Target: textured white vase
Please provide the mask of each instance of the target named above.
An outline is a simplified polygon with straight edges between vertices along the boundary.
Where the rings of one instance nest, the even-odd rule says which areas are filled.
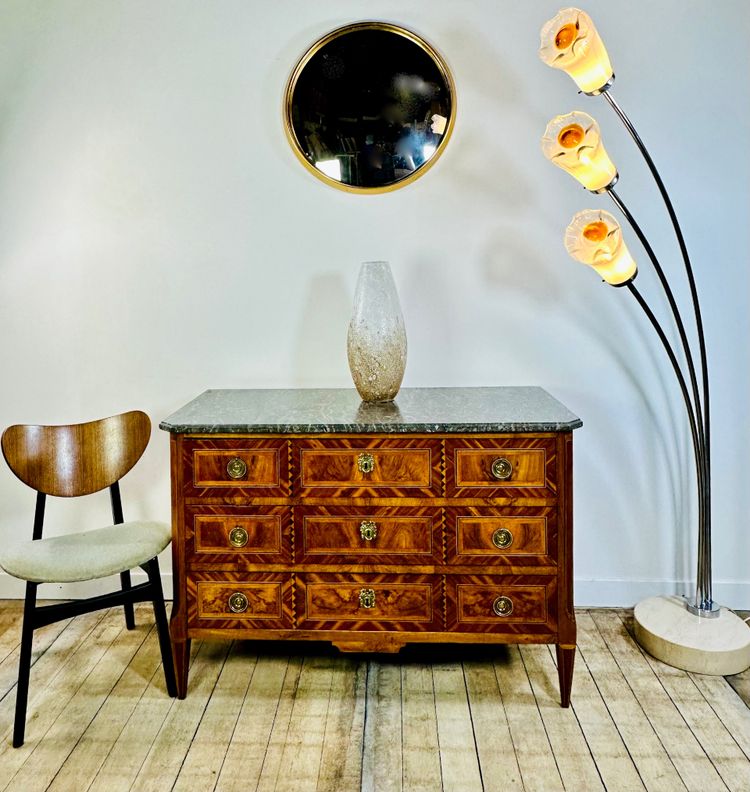
[[[347,345],[349,366],[354,383],[362,399],[367,402],[392,401],[397,394],[403,379],[406,364],[407,342],[403,317],[394,280],[388,262],[363,262],[359,275],[355,295],[353,312],[348,331]]]

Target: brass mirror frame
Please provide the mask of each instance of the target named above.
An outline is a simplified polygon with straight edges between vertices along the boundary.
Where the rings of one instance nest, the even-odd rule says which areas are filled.
[[[372,195],[389,192],[404,187],[424,175],[440,157],[450,138],[455,124],[456,112],[456,90],[454,81],[446,61],[435,48],[417,34],[403,27],[391,23],[376,21],[364,21],[346,25],[335,29],[316,41],[304,54],[294,68],[287,82],[284,106],[284,124],[286,135],[293,152],[306,169],[323,182],[337,189],[352,193]],[[446,83],[450,95],[451,111],[442,139],[431,157],[411,174],[389,185],[373,187],[365,187],[349,185],[332,178],[313,165],[306,155],[294,131],[292,121],[292,97],[298,80],[305,67],[318,51],[332,41],[349,33],[363,30],[377,30],[389,32],[399,35],[416,44],[434,61]]]

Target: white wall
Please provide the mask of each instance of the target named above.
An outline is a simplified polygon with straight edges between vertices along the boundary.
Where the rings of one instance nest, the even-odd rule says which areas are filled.
[[[584,419],[576,436],[576,571],[578,604],[629,604],[653,592],[680,590],[693,574],[696,536],[689,438],[680,398],[662,353],[628,294],[602,285],[591,271],[567,258],[560,240],[574,211],[609,204],[587,193],[541,157],[538,141],[549,116],[579,108],[596,115],[621,174],[620,193],[646,228],[684,303],[687,293],[669,226],[644,165],[604,101],[577,95],[572,81],[537,60],[538,27],[558,9],[559,2],[346,0],[263,2],[256,0],[2,0],[0,18],[0,422],[78,422],[140,406],[157,421],[208,387],[350,386],[344,341],[356,272],[363,259],[390,259],[400,291],[410,339],[406,386],[542,384]],[[605,39],[617,74],[616,95],[638,125],[671,191],[691,249],[704,308],[713,386],[715,573],[717,595],[726,605],[750,607],[748,488],[748,201],[750,115],[747,86],[750,7],[744,0],[632,0],[628,4],[591,0],[586,5]],[[310,42],[340,24],[368,17],[396,21],[421,33],[441,50],[456,75],[459,114],[453,138],[440,162],[421,180],[395,193],[367,197],[344,194],[315,181],[295,160],[284,137],[280,107],[289,70]],[[157,429],[143,461],[123,482],[126,517],[169,518],[168,437]],[[0,542],[30,536],[33,494],[0,468]],[[49,535],[108,518],[108,498],[103,494],[83,502],[53,501],[48,510]],[[646,259],[629,234],[643,267],[637,284],[664,308]],[[23,588],[0,576],[0,596],[19,595]]]

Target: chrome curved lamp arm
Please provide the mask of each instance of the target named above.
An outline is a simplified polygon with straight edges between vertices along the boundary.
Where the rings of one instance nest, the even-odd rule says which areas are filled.
[[[669,303],[685,354],[695,407],[693,411],[689,398],[685,402],[698,435],[698,445],[696,461],[700,473],[698,511],[698,556],[695,604],[688,606],[695,615],[715,615],[719,612],[714,608],[712,596],[711,529],[711,483],[710,470],[709,427],[705,420],[707,413],[702,414],[700,396],[693,356],[681,316],[668,280],[646,236],[633,216],[614,189],[610,187],[607,191],[634,231],[650,259]],[[698,332],[702,361],[706,353],[702,332]],[[677,372],[679,366],[673,352],[669,358]],[[704,379],[704,411],[708,394],[707,383]],[[707,370],[704,363],[702,368],[704,376]],[[662,331],[660,338],[665,342]]]
[[[625,126],[643,157],[654,179],[670,218],[683,260],[690,289],[698,336],[702,375],[703,399],[703,422],[706,448],[705,455],[707,467],[710,473],[710,413],[708,367],[702,316],[695,280],[685,240],[675,211],[667,190],[655,164],[646,147],[629,118],[612,95],[611,90],[606,90],[601,93]]]
[[[688,415],[695,459],[699,506],[699,516],[702,510],[701,505],[705,499],[706,491],[710,492],[710,483],[700,449],[698,426],[694,415],[687,385],[675,354],[663,329],[642,295],[632,281],[625,285],[633,295],[654,328],[666,352],[678,381]],[[703,525],[699,525],[698,555],[699,559],[696,586],[696,601],[694,606],[687,606],[697,615],[718,615],[718,609],[714,606],[712,596],[710,529],[707,533]]]
[[[661,325],[641,293],[632,281],[625,285],[643,310],[659,338],[672,366],[684,400],[690,426],[690,433],[693,440],[693,455],[695,459],[695,470],[698,489],[698,519],[699,523],[698,538],[698,574],[696,582],[696,601],[693,610],[698,609],[713,612],[713,606],[711,571],[711,533],[704,530],[705,524],[700,521],[705,515],[705,505],[706,495],[712,490],[700,442],[698,426],[685,379],[676,356]]]
[[[706,442],[702,418],[702,409],[700,393],[692,352],[682,318],[669,282],[652,247],[637,221],[614,189],[610,187],[606,190],[614,203],[629,223],[641,243],[651,262],[664,292],[674,319],[685,355],[692,392],[696,420],[699,425],[699,431],[701,443],[701,458],[705,459]]]

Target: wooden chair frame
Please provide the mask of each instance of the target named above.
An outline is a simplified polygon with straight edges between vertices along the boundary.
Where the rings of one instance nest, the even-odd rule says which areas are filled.
[[[32,541],[41,540],[47,494],[73,497],[109,488],[114,525],[124,523],[119,481],[141,457],[150,436],[150,421],[144,413],[135,411],[85,424],[55,427],[12,426],[3,433],[2,448],[6,459],[14,474],[37,492]],[[120,573],[121,586],[120,590],[83,599],[43,606],[37,605],[37,590],[40,583],[27,581],[25,596],[13,738],[13,747],[19,747],[24,743],[33,636],[35,630],[52,623],[105,608],[120,606],[124,608],[126,627],[131,630],[135,628],[134,603],[152,601],[168,695],[175,698],[177,693],[171,643],[157,556],[140,565],[149,578],[147,582],[132,587],[129,569]],[[112,449],[120,441],[124,447],[119,458],[84,475],[75,473],[66,477],[48,469],[45,439],[55,455],[57,435],[66,434],[77,441],[73,454],[78,459],[102,438],[107,427],[110,431],[106,444]],[[29,455],[30,440],[36,430],[35,449]],[[44,436],[41,444],[38,437],[40,433]]]

